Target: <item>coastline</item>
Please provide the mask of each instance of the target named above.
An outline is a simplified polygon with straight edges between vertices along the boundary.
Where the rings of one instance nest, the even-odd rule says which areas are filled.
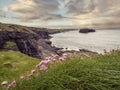
[[[64,53],[69,54],[67,55],[71,57],[72,56],[77,56],[82,54],[83,55],[87,57],[90,57],[96,55],[101,55],[97,52],[92,51],[85,49],[79,49],[79,51],[75,50],[63,50],[63,48],[58,48],[60,47],[53,46],[56,50],[58,53],[59,51],[60,56],[61,55]],[[62,30],[56,30],[58,31],[51,33],[54,34],[66,32],[73,31],[72,29],[70,30],[66,30],[60,31]],[[51,45],[52,45],[52,41],[51,40]],[[49,35],[51,35],[50,33]],[[52,36],[51,38],[53,38]],[[49,38],[49,40],[50,40],[50,39]]]
[[[61,54],[66,53],[72,53],[70,54],[77,53],[90,53],[97,54],[97,53],[83,49],[79,51],[73,51],[75,50],[67,51],[63,51],[61,48],[52,46],[52,42],[50,41],[50,38],[53,38],[49,36],[52,34],[53,34],[65,32],[76,30],[78,29],[50,29],[40,28],[28,27],[16,25],[6,24],[1,24],[0,31],[0,51],[7,50],[11,50],[18,51],[30,56],[37,58],[44,58],[53,54],[63,55]],[[7,48],[4,47],[7,46]]]

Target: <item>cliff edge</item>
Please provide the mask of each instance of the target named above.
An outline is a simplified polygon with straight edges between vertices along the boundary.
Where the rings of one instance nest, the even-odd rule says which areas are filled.
[[[0,23],[0,50],[4,50],[5,49],[4,47],[8,41],[10,42],[14,42],[15,44],[15,46],[13,47],[15,47],[21,52],[30,56],[38,58],[43,58],[51,55],[52,54],[57,54],[56,50],[54,50],[56,49],[49,44],[51,44],[48,39],[49,37],[49,36],[48,32],[44,31],[35,30],[35,27],[34,29],[29,27],[17,25],[5,24]]]

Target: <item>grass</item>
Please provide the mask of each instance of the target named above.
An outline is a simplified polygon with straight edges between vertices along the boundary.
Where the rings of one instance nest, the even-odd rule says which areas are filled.
[[[0,54],[0,82],[1,84],[1,82],[6,80],[10,82],[15,79],[20,79],[18,78],[22,75],[26,75],[29,71],[30,73],[30,70],[34,68],[37,63],[41,61],[40,60],[30,57],[19,52],[13,51],[1,51]],[[4,87],[3,87],[0,85],[0,90],[5,90]]]
[[[16,45],[17,44],[11,41],[10,41],[6,42],[6,44],[4,46],[4,48],[9,48]]]
[[[48,72],[42,72],[38,70],[38,76],[33,76],[32,79],[28,80],[21,81],[18,79],[20,75],[24,75],[32,69],[36,67],[35,66],[39,61],[39,60],[27,56],[18,52],[10,51],[6,52],[0,52],[0,81],[6,80],[10,81],[16,79],[17,79],[17,83],[16,87],[12,88],[12,90],[120,90],[120,51],[116,51],[115,53],[104,55],[99,56],[95,56],[91,58],[81,58],[81,56],[74,57],[62,62],[57,62],[48,66],[49,68]],[[0,87],[0,90],[5,90],[5,87]]]
[[[81,59],[80,57],[76,57],[66,60],[68,61],[56,63],[51,65],[49,65],[49,69],[48,72],[39,72],[40,74],[40,76],[36,77],[34,77],[30,80],[20,81],[16,84],[18,85],[12,90],[120,90],[120,51],[117,51],[117,52],[107,55],[102,56],[98,56],[91,58]]]
[[[6,24],[0,23],[0,30],[1,30],[14,31],[12,30],[17,31],[19,31],[29,33],[35,34],[31,29],[30,31],[29,27],[18,25]]]

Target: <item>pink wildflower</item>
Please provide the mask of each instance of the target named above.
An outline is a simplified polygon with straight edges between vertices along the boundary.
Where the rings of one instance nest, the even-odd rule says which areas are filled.
[[[4,81],[0,84],[3,85],[7,85],[8,83],[8,81]]]
[[[11,84],[11,86],[15,87],[14,86],[16,85],[16,81],[14,80]]]
[[[43,64],[48,64],[52,61],[49,59],[47,60],[43,60]]]
[[[67,54],[65,53],[61,54],[64,56],[67,56]]]
[[[48,59],[49,60],[43,60],[37,65],[36,66],[36,67],[40,67],[42,64],[46,64],[45,65],[50,63],[52,61]]]
[[[31,70],[31,74],[32,74],[36,73],[36,70]]]
[[[66,59],[62,56],[60,57],[59,58],[60,61],[64,61]]]
[[[52,60],[53,62],[57,61],[57,59],[53,58]]]
[[[43,64],[40,66],[40,70],[43,71],[47,71],[48,69],[48,67]]]
[[[65,53],[61,55],[66,59],[67,58],[67,54]]]

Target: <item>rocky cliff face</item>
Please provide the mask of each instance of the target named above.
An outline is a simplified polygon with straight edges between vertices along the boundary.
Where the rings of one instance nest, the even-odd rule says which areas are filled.
[[[4,46],[7,41],[11,41],[16,43],[16,47],[17,46],[19,51],[30,56],[32,56],[38,58],[43,58],[47,56],[50,56],[52,54],[56,54],[55,48],[54,48],[50,45],[50,41],[48,44],[48,40],[46,41],[45,39],[49,38],[49,34],[47,32],[41,31],[37,31],[33,33],[21,31],[15,30],[10,30],[12,31],[0,29],[0,49],[3,49]]]

